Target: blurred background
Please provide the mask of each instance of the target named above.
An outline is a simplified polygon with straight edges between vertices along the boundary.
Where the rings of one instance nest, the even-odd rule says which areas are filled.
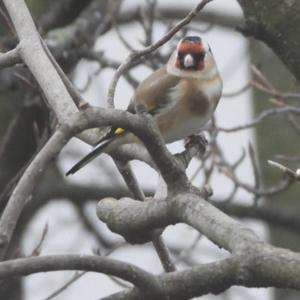
[[[299,251],[299,226],[288,223],[299,209],[295,187],[290,187],[290,181],[266,163],[268,159],[273,159],[295,168],[299,161],[296,150],[298,146],[299,125],[293,116],[277,114],[260,122],[251,124],[261,112],[282,106],[281,99],[270,94],[270,90],[293,92],[297,90],[291,75],[269,49],[261,43],[243,36],[239,30],[243,24],[243,14],[236,0],[216,1],[211,3],[183,30],[157,52],[142,60],[140,64],[131,68],[121,79],[117,87],[115,103],[117,108],[126,109],[138,83],[165,62],[181,37],[188,34],[199,35],[209,43],[224,81],[224,93],[213,120],[205,133],[210,144],[204,157],[195,157],[186,171],[195,186],[209,185],[213,191],[212,202],[251,228],[262,238],[273,244]],[[95,206],[100,199],[107,196],[120,197],[129,195],[128,189],[109,155],[103,155],[73,176],[66,178],[63,174],[92,148],[74,137],[68,144],[46,173],[23,214],[17,228],[11,248],[11,257],[71,253],[97,253],[135,264],[153,273],[164,272],[152,244],[130,245],[121,237],[113,233],[96,217]],[[28,5],[37,25],[55,57],[83,96],[91,105],[104,107],[108,85],[116,69],[132,49],[139,49],[157,40],[182,17],[196,5],[198,1],[151,0],[97,1],[88,0],[82,1],[67,0],[45,1],[29,0]],[[44,100],[36,83],[23,65],[0,71],[0,206],[2,210],[15,184],[33,155],[40,149],[56,126],[55,117]],[[124,288],[127,284],[110,277],[89,272],[51,272],[3,282],[0,286],[0,298],[17,300],[68,299],[98,299]],[[180,224],[166,228],[163,235],[179,270],[201,263],[215,261],[229,255],[187,225]],[[299,293],[285,290],[261,289],[250,289],[235,287],[218,296],[207,295],[200,298],[205,300],[216,299],[300,299]],[[149,196],[155,191],[158,177],[155,171],[142,162],[133,161],[132,166],[140,184]],[[0,3],[0,51],[10,50],[17,41],[9,22],[5,17],[5,10]],[[168,146],[172,153],[181,152],[185,147],[181,140]],[[54,295],[65,284],[69,284],[60,294]]]

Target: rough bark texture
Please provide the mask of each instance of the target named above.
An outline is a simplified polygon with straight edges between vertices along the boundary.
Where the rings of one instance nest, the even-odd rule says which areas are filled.
[[[245,33],[265,42],[278,56],[296,78],[299,82],[300,78],[299,40],[300,28],[300,2],[292,0],[282,1],[251,1],[239,0],[245,16]],[[265,161],[276,154],[285,153],[293,154],[293,149],[296,149],[295,144],[291,145],[290,140],[297,141],[297,135],[290,128],[282,123],[278,124],[279,120],[275,118],[273,122],[269,122],[267,127],[265,123],[257,128],[257,138],[260,162],[261,166],[266,166]],[[263,71],[275,86],[277,88],[281,90],[291,90],[291,80],[286,69],[265,49],[258,45],[254,46],[252,45],[254,63],[261,65]],[[299,239],[292,236],[272,227],[270,230],[271,240],[275,245],[288,247],[295,250],[299,250]],[[274,197],[268,201],[268,205],[294,205],[293,200],[297,201],[294,189],[290,189],[284,196]],[[256,92],[255,112],[258,113],[270,105],[265,99],[265,95]],[[297,291],[276,291],[277,299],[295,299],[300,296]],[[262,171],[263,179],[266,184],[274,181],[274,177],[279,176],[268,168],[262,167]],[[278,201],[283,198],[285,201]],[[277,128],[276,132],[273,128]]]
[[[274,0],[256,1],[238,0],[244,13],[245,19],[245,34],[252,36],[268,45],[286,66],[287,71],[269,51],[260,45],[251,43],[252,57],[253,61],[262,67],[263,72],[276,88],[280,90],[292,90],[296,88],[292,86],[292,77],[287,73],[291,72],[298,82],[300,81],[300,63],[299,50],[300,42],[299,38],[300,32],[300,2],[295,0]],[[298,148],[296,144],[298,134],[287,125],[275,118],[274,121],[257,127],[256,134],[260,163],[262,171],[262,178],[265,184],[272,182],[279,175],[266,167],[266,160],[271,158],[280,153],[288,153],[292,156],[296,154]],[[273,226],[270,229],[270,236],[272,241],[275,245],[282,246],[298,251],[299,249],[299,239],[291,233],[281,232],[283,231]],[[267,205],[277,206],[289,206],[298,207],[297,190],[290,189],[284,194],[267,200]],[[254,109],[256,114],[260,112],[270,105],[266,100],[266,97],[260,93],[255,93]],[[275,299],[299,299],[299,292],[283,290],[277,290],[275,294]]]
[[[8,198],[4,195],[10,191],[14,184],[14,179],[30,159],[37,149],[40,136],[44,131],[47,126],[49,112],[38,95],[38,91],[35,87],[30,87],[21,80],[9,80],[17,74],[24,76],[34,85],[36,85],[24,68],[20,66],[15,68],[0,70],[1,83],[0,84],[0,155],[2,159],[0,161],[0,192],[2,201],[0,201],[0,211],[2,211]],[[47,31],[60,26],[65,26],[75,20],[78,16],[92,0],[76,1],[78,0],[59,1],[47,1],[30,0],[26,2],[36,21],[41,33],[47,33]],[[0,299],[18,300],[24,297],[21,285],[21,280],[15,279],[0,281]],[[14,47],[16,43],[4,19],[0,17],[0,51],[5,52]],[[22,231],[17,230],[14,236],[15,241],[11,248],[9,258],[13,258],[20,255],[19,250]],[[103,1],[103,7],[105,7],[107,1]],[[1,1],[0,8],[5,9]],[[27,93],[30,88],[31,92]]]
[[[141,280],[137,283],[134,275],[131,281],[139,287],[141,285],[143,291],[135,289],[128,293],[133,295],[131,299],[141,299],[141,292],[157,291],[159,294],[164,287],[167,299],[184,299],[210,292],[219,293],[233,285],[256,286],[273,286],[300,289],[298,278],[300,273],[299,264],[300,258],[298,254],[270,247],[259,241],[253,233],[240,225],[199,197],[198,193],[191,189],[182,169],[163,148],[156,147],[160,144],[159,136],[146,116],[144,120],[136,118],[135,123],[124,123],[129,129],[142,128],[147,120],[148,132],[143,132],[145,142],[167,182],[172,196],[169,202],[153,202],[148,208],[147,204],[131,200],[110,201],[106,200],[100,202],[101,208],[98,213],[111,228],[131,239],[142,230],[153,229],[161,226],[178,222],[185,222],[204,234],[219,246],[227,249],[233,253],[229,259],[207,265],[201,265],[182,272],[175,272],[155,278],[141,271]],[[298,57],[298,42],[300,19],[299,15],[300,7],[296,0],[254,1],[238,0],[244,10],[246,21],[245,32],[264,41],[282,60],[298,80],[300,80],[300,63]],[[22,135],[13,141],[7,141],[2,151],[7,163],[3,169],[8,170],[16,163],[15,157],[22,159],[16,167],[13,174],[8,174],[4,181],[0,172],[0,182],[7,182],[28,160],[36,149],[34,128],[37,124],[36,116],[41,115],[41,111],[36,113],[26,107],[26,115],[22,109],[22,118],[17,120],[11,129]],[[73,0],[60,1],[55,0],[48,11],[37,23],[42,33],[59,26],[64,26],[80,15],[80,11],[94,1],[86,0],[80,2]],[[40,72],[40,67],[25,59],[31,68],[42,88],[47,89],[46,98],[53,98],[53,89],[46,87],[44,81],[39,81],[44,76]],[[2,218],[10,231],[12,220],[16,222],[22,210],[15,206]],[[18,205],[24,205],[27,198],[32,194],[33,187],[23,182],[20,190]],[[18,299],[10,292],[15,289],[15,282],[9,282],[8,288],[0,286],[1,299]],[[18,22],[18,11],[13,10],[12,18],[23,40],[28,40],[27,34],[23,35],[25,27]],[[23,44],[19,47],[24,58],[30,58],[28,50],[33,43]],[[104,123],[114,122],[118,125],[122,116],[110,115]],[[35,258],[27,260],[27,263],[49,263],[46,259]],[[2,263],[2,276],[7,275],[8,267],[15,264]],[[39,178],[42,168],[37,167],[27,177],[34,175]],[[106,118],[100,114],[94,121],[85,119],[100,127],[98,120]],[[91,270],[91,267],[74,264],[71,268]],[[120,223],[127,221],[122,216],[124,212],[131,218],[126,226]],[[33,270],[23,270],[22,272],[9,274],[9,276],[27,274]],[[130,299],[126,296],[120,294],[110,299]],[[20,234],[17,230],[11,238],[19,240]],[[285,80],[285,76],[278,72],[277,80]],[[35,44],[39,47],[42,55],[45,49],[40,48],[39,37]],[[49,270],[60,269],[60,264],[54,268],[52,264]],[[0,128],[0,138],[7,130]],[[51,157],[43,156],[50,161],[54,157],[51,152]],[[11,7],[12,3],[6,0],[7,6]],[[108,23],[104,21],[102,32]],[[0,107],[6,103],[0,99]],[[149,299],[161,299],[152,295]],[[47,269],[36,268],[36,271],[42,271]],[[236,21],[227,26],[235,26]],[[282,298],[287,299],[284,291]],[[109,274],[117,275],[110,270]],[[72,60],[72,66],[77,62]],[[143,129],[135,130],[141,133]],[[135,226],[139,221],[144,222]],[[125,203],[125,209],[121,206]],[[60,260],[65,261],[63,256]]]
[[[255,0],[251,1],[247,0],[238,0],[245,15],[245,34],[250,35],[265,42],[279,57],[293,74],[298,81],[300,81],[300,66],[299,51],[300,43],[299,39],[300,33],[300,2],[296,0],[264,0],[266,1]]]

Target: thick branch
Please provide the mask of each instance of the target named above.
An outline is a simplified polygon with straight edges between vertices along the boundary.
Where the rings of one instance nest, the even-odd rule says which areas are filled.
[[[229,203],[221,203],[217,201],[213,204],[227,214],[240,218],[246,218],[264,221],[268,223],[273,226],[280,226],[285,229],[300,234],[300,228],[299,211],[291,208],[284,208],[262,207],[258,207],[241,205]]]
[[[159,291],[159,286],[154,276],[147,272],[133,265],[112,259],[89,255],[55,255],[51,256],[47,256],[23,258],[7,261],[0,263],[0,279],[6,279],[15,276],[22,276],[35,273],[62,270],[77,270],[92,271],[106,274],[116,276],[132,283],[142,290],[151,294],[154,291]]]
[[[152,199],[151,202],[139,203],[133,200],[126,198],[117,201],[111,198],[107,198],[100,201],[97,207],[97,211],[98,217],[110,227],[113,231],[123,235],[128,236],[139,234],[172,224],[183,222],[190,225],[206,236],[220,247],[222,247],[232,252],[238,252],[250,243],[256,243],[259,241],[257,236],[250,230],[246,228],[198,196],[192,193],[180,194],[165,201]]]
[[[137,232],[141,229],[143,232],[171,224],[182,222],[189,224],[205,235],[219,246],[225,248],[234,253],[230,260],[230,266],[222,271],[214,264],[211,264],[210,271],[219,274],[223,276],[218,286],[222,290],[234,284],[242,285],[252,287],[274,286],[276,287],[300,289],[300,283],[298,279],[300,274],[300,269],[299,264],[300,258],[300,254],[270,246],[259,240],[257,236],[251,231],[221,212],[204,200],[193,194],[182,194],[166,201],[153,200],[150,202],[142,203],[127,199],[114,200],[114,199],[104,199],[99,202],[97,209],[98,216],[112,228],[115,232],[129,234],[133,234]],[[203,275],[203,265],[187,270],[185,274]],[[118,298],[111,299],[126,299],[127,296],[134,296],[135,291],[125,294],[118,294]],[[215,292],[214,287],[209,282],[205,293],[210,292]],[[198,289],[193,296],[198,296],[202,295],[203,290]],[[195,277],[188,280],[192,286],[195,282]],[[187,299],[188,297],[185,298],[178,295],[173,299]],[[134,297],[127,299],[139,299]],[[179,273],[175,272],[174,277]],[[226,264],[223,260],[222,265]],[[124,227],[128,230],[126,233]]]
[[[37,155],[22,176],[10,198],[0,221],[0,257],[3,259],[16,224],[27,200],[31,197],[32,193],[45,169],[52,159],[57,156],[60,151],[70,138],[82,131],[89,128],[108,126],[114,126],[121,127],[134,133],[142,140],[152,157],[154,162],[158,167],[169,187],[171,187],[173,192],[185,188],[189,186],[188,180],[181,165],[169,152],[165,146],[157,128],[153,124],[151,117],[136,115],[123,111],[104,109],[87,109],[85,112],[78,113],[71,117],[69,122],[59,128],[54,134],[43,148]]]
[[[146,201],[146,198],[141,188],[138,183],[129,163],[125,161],[126,162],[120,161],[115,161],[116,164],[127,185],[134,197],[136,199],[140,201]],[[163,267],[166,272],[171,272],[176,270],[175,264],[173,262],[170,254],[164,242],[160,231],[152,233],[150,237],[151,240],[160,260]],[[143,233],[141,237],[144,242],[145,239],[145,234]]]
[[[32,73],[39,84],[51,106],[55,112],[60,124],[68,120],[69,116],[77,112],[78,110],[62,81],[48,57],[43,48],[41,43],[39,34],[35,26],[29,11],[24,1],[25,0],[17,0],[13,1],[7,0],[3,1],[15,27],[19,40],[19,52],[21,57]],[[90,135],[84,134],[85,140],[93,144],[96,138]]]
[[[52,107],[56,113],[60,122],[66,121],[69,116],[77,111],[76,107],[73,103],[67,91],[54,68],[50,62],[42,47],[39,36],[29,11],[24,1],[22,0],[8,1],[10,0],[3,0],[4,3],[9,13],[14,25],[20,41],[20,55],[31,71],[45,94]]]
[[[130,197],[128,189],[122,186],[117,187],[113,186],[108,186],[80,185],[58,180],[58,182],[50,182],[52,183],[41,187],[35,195],[36,201],[42,204],[52,199],[63,199],[67,198],[70,199],[77,204],[83,203],[84,201],[93,199],[96,200],[110,197],[117,198]],[[282,227],[284,229],[300,233],[300,227],[299,212],[294,209],[273,208],[257,207],[242,205],[231,203],[223,203],[218,200],[211,202],[211,203],[226,214],[239,218],[251,219],[263,221],[273,225]],[[153,196],[153,190],[145,189],[147,190],[143,190],[147,197]]]

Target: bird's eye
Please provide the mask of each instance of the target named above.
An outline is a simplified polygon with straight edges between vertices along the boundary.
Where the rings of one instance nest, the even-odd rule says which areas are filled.
[[[205,52],[202,52],[194,54],[194,58],[197,60],[203,60],[205,56]]]
[[[177,55],[180,60],[183,59],[185,54],[181,52],[178,52],[178,55]]]

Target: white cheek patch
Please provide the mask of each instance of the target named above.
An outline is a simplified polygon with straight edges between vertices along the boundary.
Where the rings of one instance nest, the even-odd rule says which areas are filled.
[[[178,43],[176,49],[178,53],[180,46],[183,41],[183,37]]]

